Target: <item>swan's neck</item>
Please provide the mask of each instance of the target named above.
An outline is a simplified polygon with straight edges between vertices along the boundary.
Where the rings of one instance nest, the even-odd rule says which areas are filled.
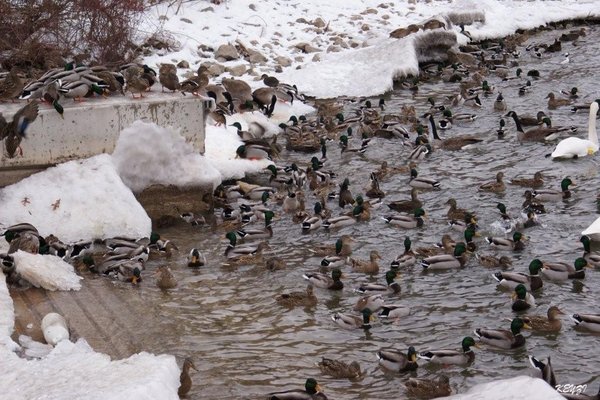
[[[598,106],[592,105],[591,104],[590,109],[588,131],[588,139],[597,146],[599,145],[597,133],[596,128],[596,114],[598,111]]]

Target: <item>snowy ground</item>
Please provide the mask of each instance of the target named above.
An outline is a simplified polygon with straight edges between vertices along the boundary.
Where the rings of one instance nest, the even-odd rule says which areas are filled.
[[[387,38],[392,30],[454,11],[482,11],[486,21],[467,28],[474,38],[502,37],[520,28],[532,28],[550,21],[600,15],[600,2],[596,0],[542,1],[515,1],[471,0],[420,2],[409,4],[403,1],[383,3],[379,0],[286,1],[248,0],[229,0],[218,6],[203,1],[193,2],[171,2],[174,6],[160,5],[150,11],[141,30],[150,33],[161,30],[179,42],[179,50],[146,57],[146,63],[153,66],[160,62],[188,61],[194,71],[200,63],[213,60],[218,45],[239,42],[248,48],[258,50],[267,60],[254,66],[240,59],[222,63],[227,67],[242,65],[253,68],[255,75],[243,75],[256,86],[255,76],[264,72],[271,73],[289,60],[280,77],[296,85],[309,95],[328,97],[343,95],[375,95],[390,89],[394,76],[416,70],[416,61],[412,40],[395,41]],[[124,173],[135,170],[116,149],[115,161],[108,155],[67,163],[33,176],[0,191],[0,220],[3,226],[21,222],[32,222],[44,236],[52,232],[65,241],[120,235],[136,237],[147,236],[150,231],[150,220],[120,176],[135,189],[155,181]],[[85,342],[62,342],[42,360],[24,360],[12,352],[15,345],[10,339],[14,326],[14,308],[4,281],[0,280],[0,376],[0,393],[10,399],[93,399],[176,399],[179,372],[173,356],[157,356],[141,353],[124,360],[112,361],[105,355],[93,352]],[[262,169],[267,164],[234,159],[235,148],[240,144],[234,128],[208,126],[205,158],[194,157],[175,135],[166,148],[157,152],[160,159],[173,157],[171,150],[187,156],[181,163],[192,170],[203,168],[205,183],[213,185],[221,179],[240,177],[245,173]],[[528,378],[520,377],[478,386],[459,398],[503,399],[525,397],[523,390],[531,390],[528,399],[550,399],[557,394],[546,385]],[[267,121],[260,115],[245,114],[237,117],[245,126],[254,121],[266,124],[272,129],[293,113],[308,113],[310,108],[290,109],[278,105],[274,119]],[[146,145],[157,146],[157,141],[147,140]],[[317,53],[321,62],[312,62]]]

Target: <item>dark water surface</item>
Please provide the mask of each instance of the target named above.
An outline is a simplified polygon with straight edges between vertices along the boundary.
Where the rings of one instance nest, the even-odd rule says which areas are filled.
[[[531,177],[535,171],[543,171],[547,188],[558,189],[562,178],[569,175],[576,183],[571,200],[545,205],[549,213],[538,217],[543,225],[525,230],[530,239],[521,253],[511,253],[514,271],[524,271],[535,256],[545,261],[571,261],[582,255],[579,233],[597,218],[598,156],[560,162],[543,157],[554,149],[552,144],[518,143],[513,121],[507,119],[507,135],[501,140],[495,135],[501,113],[492,110],[498,91],[503,92],[510,109],[533,116],[540,109],[550,114],[554,125],[577,125],[580,137],[587,137],[588,112],[570,113],[570,106],[548,111],[545,98],[548,92],[578,86],[581,95],[578,103],[588,103],[600,96],[597,84],[597,68],[600,51],[600,29],[591,27],[588,35],[575,45],[565,42],[561,53],[546,54],[537,60],[521,49],[520,64],[524,71],[539,69],[542,78],[533,82],[534,88],[528,95],[518,97],[518,89],[526,79],[503,82],[494,75],[487,77],[496,92],[483,100],[482,110],[459,106],[454,112],[475,112],[479,118],[473,123],[459,123],[444,135],[475,134],[485,140],[478,148],[456,152],[438,150],[419,164],[419,174],[441,180],[441,190],[419,194],[429,217],[423,228],[408,231],[385,225],[380,217],[390,213],[385,205],[373,211],[371,220],[330,233],[322,229],[302,236],[300,226],[292,223],[290,216],[279,213],[267,255],[285,258],[287,268],[272,272],[257,266],[223,267],[224,230],[207,226],[170,229],[160,233],[176,242],[182,251],[169,261],[180,284],[175,290],[162,292],[147,278],[139,293],[152,305],[158,321],[168,321],[164,333],[149,350],[193,357],[199,370],[193,373],[193,398],[218,399],[260,398],[270,391],[302,387],[306,378],[315,376],[331,399],[392,399],[404,397],[403,376],[385,371],[378,367],[375,352],[381,348],[459,348],[461,340],[479,327],[510,328],[506,318],[512,317],[508,292],[498,290],[491,274],[497,271],[481,267],[473,256],[464,269],[440,273],[423,273],[419,263],[401,274],[402,293],[389,301],[411,307],[411,315],[394,324],[375,323],[370,332],[343,330],[331,321],[332,312],[349,312],[359,296],[351,290],[369,278],[344,267],[345,290],[340,294],[317,288],[318,305],[314,308],[286,310],[273,300],[281,292],[305,289],[302,273],[318,270],[320,259],[307,251],[316,243],[332,243],[342,234],[352,234],[357,240],[353,257],[367,260],[369,251],[376,249],[382,254],[380,282],[392,259],[402,252],[403,237],[409,234],[415,247],[436,244],[446,232],[458,240],[462,236],[448,227],[445,202],[451,197],[457,199],[459,206],[477,212],[482,235],[501,234],[492,224],[500,219],[495,203],[504,202],[510,215],[519,216],[524,188],[509,185],[502,195],[477,191],[478,186],[503,171],[507,180],[516,176]],[[576,330],[565,315],[562,332],[556,335],[531,335],[528,331],[526,348],[512,351],[477,348],[475,361],[469,368],[455,367],[443,368],[455,392],[463,392],[477,383],[532,373],[527,358],[528,353],[540,358],[551,357],[559,383],[589,384],[588,394],[595,393],[600,382],[600,337]],[[369,172],[378,168],[383,159],[394,165],[404,165],[409,150],[396,141],[374,138],[364,156],[340,155],[336,142],[330,143],[327,167],[337,171],[339,179],[349,176],[353,194],[364,193],[369,182]],[[600,287],[600,271],[588,269],[586,279],[559,284],[547,282],[536,296],[537,307],[531,313],[544,315],[549,305],[557,305],[568,314],[600,312],[594,289]],[[400,106],[414,104],[420,115],[428,109],[426,98],[432,94],[442,104],[444,95],[456,93],[457,84],[424,84],[416,95],[401,89],[387,96],[387,113],[394,113]],[[359,383],[322,376],[316,364],[324,356],[359,362],[366,374]],[[386,202],[409,198],[408,176],[397,175],[382,182]],[[206,255],[209,265],[196,272],[186,268],[185,256],[191,247],[199,247]],[[550,43],[563,31],[550,31],[532,37],[528,42]],[[421,362],[415,377],[435,377],[440,371]],[[300,161],[303,166],[310,157],[284,153],[278,164]],[[479,253],[499,255],[481,239],[476,238]],[[570,52],[570,64],[560,64],[566,51]],[[311,195],[307,197],[307,210],[316,201]],[[335,214],[340,210],[335,202],[329,203]],[[359,146],[357,138],[350,146]]]

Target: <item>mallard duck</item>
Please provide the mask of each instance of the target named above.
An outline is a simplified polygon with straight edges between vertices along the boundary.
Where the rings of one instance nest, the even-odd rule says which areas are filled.
[[[317,272],[318,273],[309,273],[303,274],[303,278],[307,280],[314,286],[319,288],[323,288],[331,290],[342,290],[344,285],[341,279],[342,273],[339,268],[333,268],[330,276],[326,274]]]
[[[503,181],[504,173],[501,171],[496,174],[496,179],[493,181],[486,182],[479,186],[479,189],[483,191],[487,191],[495,193],[499,193],[504,191],[505,189],[505,185]]]
[[[326,256],[322,259],[320,264],[322,267],[333,268],[339,268],[351,263],[349,257],[346,257],[330,255],[331,256]]]
[[[264,210],[265,226],[263,229],[244,229],[236,231],[237,235],[242,239],[246,240],[250,240],[267,239],[273,237],[273,232],[271,224],[272,218],[274,217],[274,213],[269,210],[265,211]]]
[[[569,99],[564,99],[556,98],[555,94],[551,91],[546,97],[548,100],[548,109],[553,110],[559,107],[570,105],[573,102]]]
[[[411,249],[412,242],[408,236],[406,236],[404,242],[404,247],[405,249],[403,253],[395,258],[395,259],[391,264],[391,268],[394,269],[406,268],[412,266],[416,263],[416,259],[415,254]]]
[[[305,385],[305,390],[300,390],[298,389],[279,392],[269,393],[267,399],[270,400],[327,400],[327,396],[321,392],[321,387],[314,378],[307,378]]]
[[[341,208],[344,208],[345,205],[350,204],[350,205],[354,203],[354,199],[349,189],[349,185],[350,185],[348,177],[347,179],[346,177],[340,186],[339,196],[338,199],[338,203]]]
[[[395,280],[397,274],[394,270],[390,270],[385,273],[386,284],[372,283],[366,283],[359,286],[355,291],[362,294],[374,294],[378,293],[385,294],[395,294],[400,293],[401,289],[400,285]]]
[[[124,75],[126,80],[126,84],[127,90],[131,92],[133,98],[135,98],[135,94],[138,93],[141,99],[143,96],[143,92],[147,91],[151,86],[150,80],[147,76],[143,76],[143,69],[137,66],[130,66],[124,71]]]
[[[345,362],[328,358],[322,357],[322,360],[317,363],[322,373],[326,374],[338,379],[344,379],[357,380],[362,377],[362,373],[359,365],[357,361],[354,361],[349,364],[345,363]]]
[[[193,248],[188,255],[187,259],[187,263],[188,267],[196,268],[199,267],[206,265],[206,258],[203,253],[199,252],[201,251],[196,248]]]
[[[425,116],[429,119],[430,127],[431,132],[435,141],[434,145],[438,146],[443,149],[448,150],[459,150],[464,149],[468,146],[471,146],[481,142],[483,140],[470,135],[464,135],[456,136],[442,140],[439,136],[435,123],[434,118],[432,114],[426,114]]]
[[[458,350],[430,350],[418,353],[418,357],[420,358],[436,364],[449,365],[460,365],[465,366],[470,364],[474,361],[475,355],[471,347],[478,347],[473,338],[469,336],[468,337],[464,337],[461,343],[462,351]]]
[[[376,262],[382,258],[377,250],[371,250],[369,257],[369,261],[360,260],[351,258],[350,261],[351,264],[354,272],[362,272],[368,274],[377,274],[379,271],[379,264]]]
[[[394,167],[390,167],[387,161],[383,161],[380,166],[377,170],[373,171],[373,175],[380,181],[393,174],[400,173],[404,173],[408,172],[408,166]]]
[[[576,325],[576,326],[589,331],[596,332],[600,332],[600,315],[590,314],[572,314],[572,318]]]
[[[521,240],[526,238],[519,232],[514,232],[512,239],[510,239],[499,237],[486,237],[485,240],[490,244],[496,248],[500,250],[506,250],[519,251],[524,249],[524,244]]]
[[[524,195],[525,199],[522,205],[523,210],[527,212],[533,212],[537,214],[543,214],[547,211],[545,211],[545,207],[543,204],[535,202],[533,199],[533,192],[529,190],[525,190]]]
[[[9,244],[8,254],[12,254],[20,250],[33,254],[38,254],[40,249],[40,237],[34,232],[28,231],[24,231],[17,234],[11,238],[5,236]]]
[[[596,115],[600,106],[596,100],[590,106],[588,128],[588,139],[583,139],[576,137],[571,137],[561,140],[557,145],[555,149],[551,154],[551,158],[575,158],[582,157],[596,153],[599,148],[598,137],[596,129]]]
[[[422,202],[418,198],[418,188],[411,188],[411,200],[406,200],[394,201],[388,204],[389,208],[395,211],[401,212],[405,212],[409,213],[414,211],[414,210],[422,207]]]
[[[159,266],[156,272],[156,285],[161,289],[169,289],[173,288],[177,286],[177,282],[169,266],[165,265],[161,265],[163,266]]]
[[[507,105],[505,100],[501,93],[499,93],[494,103],[493,108],[496,111],[505,112],[507,109]]]
[[[73,99],[76,101],[83,101],[83,97],[85,97],[90,93],[95,93],[99,95],[104,95],[104,88],[95,83],[91,84],[83,80],[77,80],[72,82],[68,82],[62,85],[58,90],[64,97]]]
[[[259,255],[265,248],[268,248],[268,244],[265,242],[261,242],[257,244],[251,244],[240,247],[236,246],[237,240],[235,232],[229,232],[226,234],[226,238],[229,239],[229,243],[226,248],[225,255],[229,260],[230,263],[234,259],[242,257],[252,259],[252,257]]]
[[[405,382],[406,392],[409,396],[413,396],[422,399],[433,399],[435,398],[449,396],[452,392],[450,385],[448,376],[442,375],[435,379],[419,379],[411,377]]]
[[[523,115],[519,116],[519,120],[522,126],[535,126],[543,124],[543,119],[548,116],[546,115],[545,111],[538,111],[538,113],[534,116],[527,115]]]
[[[538,171],[539,172],[535,172],[533,178],[514,178],[508,182],[511,184],[535,189],[542,187],[544,183],[542,173]]]
[[[25,86],[23,80],[19,76],[19,70],[17,66],[13,66],[6,77],[0,82],[0,100],[10,100],[12,101],[20,95],[23,90]]]
[[[452,253],[454,250],[455,242],[449,234],[444,234],[441,239],[441,243],[435,244],[434,246],[426,247],[420,247],[415,250],[415,253],[420,256],[425,258],[433,256],[440,255],[446,253]]]
[[[334,254],[339,256],[346,257],[352,254],[352,245],[355,241],[355,239],[349,235],[343,235],[337,239],[334,245],[318,245],[308,250],[312,252],[316,255],[323,256]]]
[[[409,183],[411,187],[423,189],[436,189],[440,187],[440,182],[432,178],[426,177],[418,177],[417,169],[414,167],[410,170],[411,175]]]
[[[468,212],[467,210],[460,208],[457,207],[457,203],[455,199],[453,198],[449,198],[445,204],[450,206],[449,207],[447,214],[446,213],[448,219],[452,220],[454,219],[459,220],[463,220]]]
[[[15,113],[11,121],[7,122],[0,112],[0,140],[5,140],[4,147],[9,158],[14,157],[16,153],[22,154],[20,147],[21,140],[26,137],[27,127],[34,122],[38,115],[39,109],[38,102],[34,100],[26,104]]]
[[[380,189],[379,182],[375,175],[372,172],[370,175],[371,185],[369,189],[367,190],[365,194],[370,198],[381,198],[385,197],[385,192],[384,192]]]
[[[356,218],[350,216],[344,215],[342,216],[329,218],[323,221],[322,224],[323,228],[328,229],[336,229],[352,225],[357,222]]]
[[[532,193],[532,197],[537,200],[542,202],[553,201],[558,201],[567,199],[571,197],[571,193],[569,189],[570,185],[576,186],[574,182],[568,177],[561,180],[561,191],[551,190],[534,190]]]
[[[522,318],[514,318],[511,323],[511,330],[495,329],[477,328],[474,332],[481,342],[497,347],[505,349],[517,348],[525,345],[525,339],[521,333],[521,328],[529,329],[529,326],[523,322]]]
[[[591,251],[591,240],[589,236],[583,235],[580,240],[584,247],[584,253],[582,257],[586,260],[589,265],[595,267],[600,267],[600,254]]]
[[[467,261],[467,249],[465,243],[459,242],[455,246],[453,255],[445,254],[437,255],[425,258],[421,262],[422,267],[428,270],[444,270],[463,267]]]
[[[511,116],[515,123],[517,131],[517,137],[520,142],[527,141],[551,141],[556,139],[563,132],[573,130],[570,128],[556,127],[552,127],[548,125],[549,119],[544,117],[544,122],[546,123],[547,127],[537,127],[524,131],[521,124],[520,120],[517,114],[513,111],[509,111],[505,116]]]
[[[405,305],[395,304],[384,304],[381,308],[379,314],[378,314],[381,318],[389,320],[398,320],[403,317],[410,315],[411,309]]]
[[[564,315],[565,313],[560,310],[557,306],[548,307],[547,316],[522,316],[523,321],[529,325],[533,331],[540,332],[557,332],[561,330],[562,324],[559,315]]]
[[[512,260],[507,256],[502,256],[498,258],[491,255],[485,255],[476,253],[476,257],[481,266],[492,268],[507,268],[512,266]]]
[[[182,371],[180,375],[180,385],[178,389],[178,393],[179,397],[183,397],[188,393],[192,386],[192,382],[191,378],[189,374],[189,370],[192,369],[197,372],[197,370],[193,362],[190,358],[185,358],[182,368]]]
[[[507,272],[497,272],[491,276],[498,282],[500,286],[513,290],[520,284],[523,284],[527,290],[534,291],[542,288],[543,282],[539,275],[540,271],[543,267],[543,263],[538,259],[533,259],[529,265],[529,275],[523,273]]]
[[[363,310],[367,308],[374,312],[378,311],[380,309],[384,306],[385,302],[383,295],[379,294],[374,294],[370,295],[367,295],[360,297],[355,304],[353,308],[354,311],[362,312]]]
[[[405,215],[399,214],[386,217],[382,217],[385,222],[392,225],[407,229],[422,227],[424,222],[425,212],[422,208],[418,208],[414,210],[413,215]]]
[[[570,279],[581,279],[585,278],[585,272],[584,268],[588,266],[587,261],[582,257],[576,259],[573,266],[572,266],[567,263],[558,262],[548,263],[544,263],[543,268],[541,271],[541,275],[548,280],[557,281],[564,281]]]
[[[523,311],[528,309],[532,306],[535,306],[535,300],[533,296],[529,293],[523,284],[518,284],[515,288],[513,293],[511,297],[512,301],[512,311]]]
[[[173,92],[178,91],[180,86],[179,79],[177,73],[177,65],[170,63],[161,63],[159,67],[159,82],[161,83],[163,93],[165,87]]]
[[[206,90],[209,83],[209,79],[207,74],[208,70],[206,66],[200,65],[197,70],[196,74],[183,81],[179,83],[179,89],[183,95],[190,93],[195,96],[199,95],[201,91]],[[227,92],[224,91],[219,93],[224,98],[227,103],[230,110],[233,111],[234,105],[231,98]],[[218,97],[216,92],[215,95]]]
[[[367,330],[371,328],[372,312],[369,308],[365,308],[361,311],[362,317],[359,316],[340,313],[336,313],[332,316],[332,320],[339,326],[345,329],[359,329],[361,328]]]
[[[144,268],[142,263],[137,260],[123,260],[113,265],[113,267],[109,270],[107,270],[103,273],[113,278],[119,280],[123,282],[129,282],[135,285],[142,281],[141,272]]]
[[[296,292],[284,293],[280,295],[276,296],[276,300],[279,305],[289,308],[296,307],[296,306],[313,307],[317,304],[317,299],[313,292],[313,285],[309,282],[304,292]]]
[[[541,378],[554,388],[556,387],[556,380],[554,372],[551,363],[550,357],[549,356],[546,363],[542,362],[530,355],[528,357],[531,365],[535,368],[539,370],[541,374]]]
[[[390,371],[399,372],[412,371],[418,369],[417,357],[417,353],[414,347],[410,346],[408,349],[407,353],[403,353],[396,350],[379,350],[376,354],[379,365]]]

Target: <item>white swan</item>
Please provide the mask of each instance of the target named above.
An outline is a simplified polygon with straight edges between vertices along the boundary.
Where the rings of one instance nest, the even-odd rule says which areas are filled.
[[[592,241],[600,241],[600,218],[597,218],[591,225],[582,232],[582,235],[586,235],[589,236]]]
[[[564,139],[558,143],[551,155],[552,159],[559,158],[564,158],[583,157],[587,155],[591,155],[598,151],[599,145],[596,129],[596,113],[598,112],[599,106],[598,101],[593,101],[590,106],[588,133],[588,140],[575,137],[571,137]]]

